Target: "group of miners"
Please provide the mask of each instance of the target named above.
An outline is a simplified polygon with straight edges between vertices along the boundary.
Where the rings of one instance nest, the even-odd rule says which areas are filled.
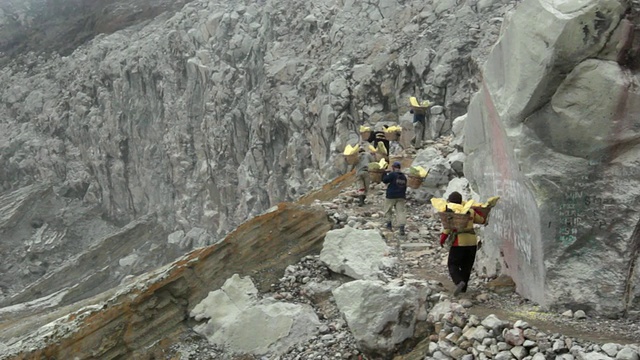
[[[405,235],[406,215],[406,200],[407,178],[405,174],[401,171],[402,164],[396,160],[392,165],[390,170],[386,170],[382,178],[382,182],[387,184],[386,196],[383,208],[387,229],[392,231],[392,223],[393,213],[395,210],[396,216],[396,223],[399,227],[400,235]],[[358,187],[358,192],[359,206],[364,206],[369,189],[370,181],[369,168],[369,164],[375,161],[375,151],[371,150],[369,152],[361,148],[359,155],[358,163],[354,165]]]
[[[474,231],[474,224],[485,224],[486,216],[478,211],[471,209],[469,213],[469,221],[464,229],[451,230],[443,229],[440,236],[440,247],[449,246],[449,251],[447,264],[450,276],[455,286],[454,295],[456,296],[467,291],[468,286],[477,251],[481,245]],[[393,231],[392,222],[394,210],[396,215],[396,225],[398,226],[400,235],[406,235],[406,202],[407,176],[401,171],[402,165],[399,161],[394,161],[390,170],[386,169],[381,181],[387,185],[385,200],[383,208],[386,230]],[[356,177],[358,185],[358,205],[364,207],[370,184],[369,164],[375,161],[376,150],[379,142],[383,143],[388,152],[390,148],[383,131],[374,131],[367,140],[374,147],[368,147],[368,151],[361,147],[358,162],[352,169],[356,169]],[[414,147],[419,148],[423,142],[426,129],[427,116],[426,112],[418,108],[412,108],[415,137],[413,141]],[[447,203],[462,204],[463,200],[461,194],[453,191],[447,198]],[[386,160],[390,159],[387,152]]]

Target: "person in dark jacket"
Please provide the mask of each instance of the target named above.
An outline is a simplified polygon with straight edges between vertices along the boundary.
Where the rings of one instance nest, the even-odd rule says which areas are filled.
[[[378,145],[378,143],[382,143],[385,147],[387,152],[387,156],[386,154],[385,159],[389,163],[390,143],[385,137],[385,133],[382,131],[372,131],[367,141],[370,143],[377,149]]]
[[[471,209],[469,212],[469,221],[465,229],[459,229],[451,236],[455,236],[450,249],[447,263],[450,276],[456,287],[453,295],[456,296],[461,292],[466,292],[475,260],[476,253],[478,248],[478,240],[472,224],[484,224],[485,218],[480,214]],[[452,192],[447,199],[448,203],[462,204],[462,195],[457,192]],[[443,246],[452,231],[445,228],[440,237],[440,245]]]
[[[386,221],[386,225],[387,229],[392,230],[392,218],[393,212],[395,209],[396,217],[396,223],[399,227],[400,231],[400,235],[405,235],[406,215],[406,200],[407,178],[405,174],[401,172],[401,163],[396,161],[392,166],[392,171],[385,174],[382,179],[383,183],[388,184],[384,206],[384,213]]]

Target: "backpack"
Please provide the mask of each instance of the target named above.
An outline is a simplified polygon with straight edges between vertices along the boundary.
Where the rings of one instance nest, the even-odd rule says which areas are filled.
[[[399,172],[394,181],[394,185],[400,188],[406,188],[407,186],[407,178],[404,173],[400,172]]]

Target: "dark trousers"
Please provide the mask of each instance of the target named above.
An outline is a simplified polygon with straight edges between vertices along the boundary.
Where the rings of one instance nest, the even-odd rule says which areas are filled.
[[[450,249],[448,259],[448,268],[450,276],[455,285],[459,283],[459,282],[464,281],[465,285],[462,291],[466,292],[472,270],[474,265],[477,246],[452,246]]]

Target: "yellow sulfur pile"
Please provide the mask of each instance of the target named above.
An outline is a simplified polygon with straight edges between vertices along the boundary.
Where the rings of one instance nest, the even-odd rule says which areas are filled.
[[[431,202],[434,208],[439,212],[445,212],[447,208],[458,214],[466,214],[470,210],[474,203],[474,201],[470,200],[462,204],[448,203],[446,199],[440,198],[431,198]]]
[[[387,168],[388,166],[388,164],[385,159],[382,159],[378,162],[373,162],[368,164],[368,169],[371,170],[383,170]]]
[[[387,155],[387,150],[383,143],[381,142],[379,142],[377,148],[376,148],[371,145],[369,145],[369,151],[371,152],[375,152],[382,155]]]
[[[427,108],[431,105],[430,101],[426,100],[419,102],[418,101],[416,97],[410,97],[409,101],[412,108]]]
[[[391,126],[390,126],[384,129],[385,134],[386,133],[401,132],[402,130],[403,129],[399,126],[395,125]]]
[[[378,142],[377,147],[377,151],[375,151],[379,154],[386,155],[388,154],[388,149],[387,151],[385,144],[381,142]]]
[[[344,151],[344,155],[348,155],[357,154],[357,153],[359,149],[359,144],[356,144],[356,145],[352,147],[351,145],[347,144]]]
[[[491,208],[495,206],[497,202],[500,198],[499,196],[493,196],[488,199],[487,202],[483,203],[480,203],[474,202],[473,207],[487,208]]]
[[[409,169],[409,174],[410,176],[414,176],[422,178],[426,178],[428,174],[429,171],[419,166],[414,166]]]
[[[361,125],[359,129],[359,130],[361,133],[364,132],[371,132],[371,128],[370,127]]]

